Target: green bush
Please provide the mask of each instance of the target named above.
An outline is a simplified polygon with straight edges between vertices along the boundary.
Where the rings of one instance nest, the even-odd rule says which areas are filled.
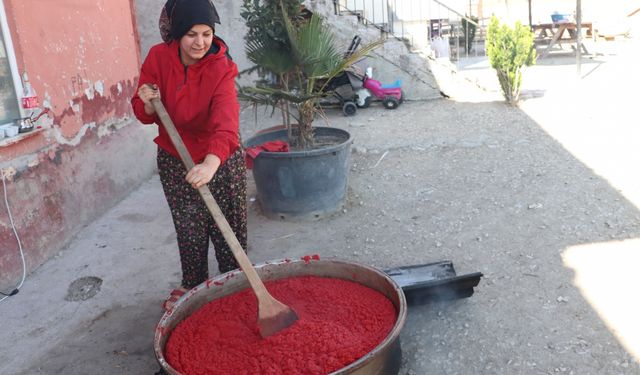
[[[513,105],[518,102],[522,80],[522,70],[524,66],[529,66],[535,64],[536,54],[534,43],[534,35],[528,26],[524,26],[520,22],[516,22],[515,28],[511,28],[505,24],[501,25],[495,15],[491,20],[487,33],[487,54],[489,58],[491,66],[496,70],[503,94],[507,102]]]

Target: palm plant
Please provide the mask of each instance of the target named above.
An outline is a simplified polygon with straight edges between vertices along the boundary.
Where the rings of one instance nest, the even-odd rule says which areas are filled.
[[[239,91],[240,97],[257,105],[267,105],[280,110],[289,136],[289,142],[294,149],[308,149],[313,147],[314,139],[312,123],[317,113],[321,111],[320,100],[329,95],[327,86],[332,79],[380,45],[382,40],[377,41],[364,46],[353,54],[346,56],[335,48],[335,37],[330,29],[316,13],[306,20],[301,11],[301,2],[296,0],[263,1],[255,0],[245,0],[243,16],[247,22],[249,30],[245,38],[247,56],[264,78],[251,87],[241,87]],[[279,6],[279,12],[273,13],[274,2]],[[269,30],[256,28],[270,26]],[[292,127],[294,120],[297,126]]]

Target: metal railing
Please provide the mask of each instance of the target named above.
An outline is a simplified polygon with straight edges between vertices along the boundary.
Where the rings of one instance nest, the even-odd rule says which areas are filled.
[[[469,30],[472,26],[476,29],[474,37],[484,35],[484,24],[471,18],[473,14],[464,14],[442,1],[438,0],[334,0],[335,14],[356,16],[361,23],[374,27],[399,39],[406,41],[412,48],[419,49],[430,47],[438,57],[448,56],[453,60],[460,58],[463,53],[468,57],[470,52],[466,46],[469,35],[464,35],[463,30]],[[476,56],[485,54],[483,41],[478,39],[472,46],[472,54]],[[466,28],[462,27],[463,22],[467,24]],[[460,42],[464,42],[462,48]]]

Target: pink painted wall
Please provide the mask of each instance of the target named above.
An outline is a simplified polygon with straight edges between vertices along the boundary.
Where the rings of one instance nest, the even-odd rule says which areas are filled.
[[[0,166],[8,176],[7,189],[13,215],[26,254],[29,271],[34,269],[60,250],[77,230],[116,202],[151,175],[154,168],[152,130],[141,126],[133,118],[129,103],[136,84],[140,61],[139,47],[132,0],[4,0],[20,73],[26,70],[43,106],[50,109],[50,114],[38,122],[39,129],[16,140],[0,142]],[[0,288],[12,284],[20,275],[20,260],[17,246],[2,203],[0,207]]]
[[[117,96],[127,89],[126,80],[132,81],[137,74],[139,58],[134,26],[131,16],[130,0],[55,1],[45,0],[11,0],[6,3],[13,17],[13,28],[16,32],[15,46],[21,68],[29,73],[34,87],[42,98],[49,98],[62,134],[67,138],[73,137],[87,121],[102,121],[111,116],[122,117],[128,109],[108,105],[102,101],[83,101],[78,98],[91,98],[97,93],[102,92],[102,97]],[[69,100],[82,104],[78,112],[73,110]]]

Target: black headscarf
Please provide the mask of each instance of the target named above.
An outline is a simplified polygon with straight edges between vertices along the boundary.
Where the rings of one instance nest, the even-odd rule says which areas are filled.
[[[190,30],[193,25],[200,24],[208,25],[215,30],[215,23],[220,24],[219,16],[212,0],[168,0],[162,10],[159,22],[160,31],[162,39],[166,42],[179,39]]]

